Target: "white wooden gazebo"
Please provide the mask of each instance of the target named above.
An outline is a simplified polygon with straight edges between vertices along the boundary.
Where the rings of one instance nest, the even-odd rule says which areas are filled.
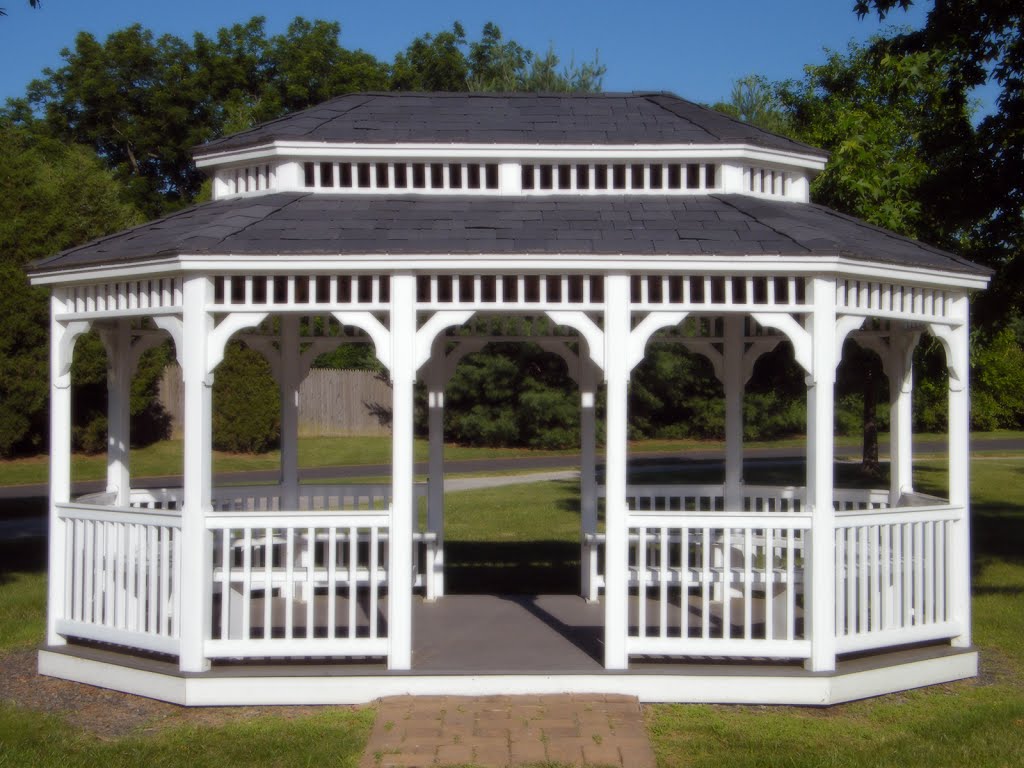
[[[394,693],[622,692],[653,700],[825,704],[975,675],[978,661],[970,640],[968,296],[988,283],[988,272],[960,258],[809,203],[809,182],[828,160],[824,152],[746,125],[669,94],[510,95],[351,94],[196,149],[196,163],[213,177],[214,201],[36,262],[31,280],[52,288],[50,577],[47,640],[39,661],[43,673],[190,704],[359,702]],[[517,666],[503,652],[529,645],[530,630],[510,622],[486,663],[443,654],[459,633],[453,615],[486,608],[444,594],[442,411],[445,385],[458,361],[493,339],[534,342],[564,358],[581,391],[581,596],[571,605],[539,602],[563,625],[594,623],[601,659],[544,648]],[[649,343],[678,343],[710,359],[725,391],[727,446],[724,484],[640,486],[627,479],[627,389]],[[297,388],[316,355],[347,342],[371,343],[393,382],[392,482],[382,486],[300,483],[297,456]],[[211,469],[211,386],[227,342],[237,338],[266,356],[281,388],[281,482],[265,486],[214,486]],[[788,343],[807,381],[807,480],[803,487],[755,487],[743,481],[743,393],[759,355]],[[834,380],[845,338],[878,352],[891,385],[891,487],[877,490],[838,489],[833,482]],[[183,483],[174,489],[133,489],[129,469],[128,386],[141,352],[171,337],[181,366],[185,390]],[[108,492],[72,499],[70,476],[70,369],[75,339],[97,330],[109,351]],[[942,342],[949,370],[949,488],[946,500],[914,492],[911,472],[912,352],[924,332]],[[413,482],[413,387],[419,376],[430,392],[429,482]],[[607,393],[605,481],[596,483],[594,410],[599,385]]]

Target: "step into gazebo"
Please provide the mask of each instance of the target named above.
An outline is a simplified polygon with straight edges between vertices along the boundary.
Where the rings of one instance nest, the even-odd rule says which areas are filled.
[[[669,94],[513,95],[351,94],[196,149],[195,160],[213,179],[213,201],[37,262],[31,279],[52,288],[50,574],[47,645],[39,654],[43,673],[187,703],[355,702],[393,693],[623,692],[648,700],[827,703],[975,675],[978,661],[970,640],[968,437],[968,296],[987,285],[988,272],[958,257],[809,203],[809,182],[828,160],[822,151],[762,131]],[[535,343],[563,357],[581,392],[581,597],[509,600],[444,596],[442,415],[445,385],[460,359],[494,340]],[[651,343],[676,343],[708,358],[724,387],[727,443],[724,484],[635,485],[626,481],[629,376]],[[300,483],[297,456],[296,390],[314,357],[342,343],[371,343],[394,385],[392,482],[379,486]],[[231,338],[265,355],[281,388],[281,482],[270,486],[215,487],[211,470],[211,385]],[[807,378],[807,482],[801,487],[753,486],[743,478],[743,391],[760,355],[787,343]],[[833,476],[834,379],[845,339],[878,352],[891,385],[891,487],[872,490],[836,488]],[[177,488],[133,489],[129,470],[128,387],[140,353],[170,337],[181,365],[185,391],[183,484]],[[108,492],[74,500],[70,482],[70,367],[75,339],[97,330],[109,351]],[[941,341],[949,369],[949,492],[945,500],[914,492],[911,469],[912,353],[923,333]],[[413,482],[413,389],[418,377],[428,388],[431,451],[427,484]],[[605,483],[597,484],[594,413],[599,386],[606,400]]]

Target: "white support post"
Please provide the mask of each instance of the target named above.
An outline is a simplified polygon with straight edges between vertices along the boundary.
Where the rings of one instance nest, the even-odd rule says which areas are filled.
[[[631,327],[630,286],[629,276],[624,274],[609,274],[606,279],[604,359],[607,391],[606,434],[606,529],[605,558],[605,669],[628,669],[627,635],[628,631],[628,545],[626,512],[627,474],[627,402],[630,366],[627,356],[622,351],[629,348]]]
[[[118,506],[127,506],[130,501],[130,396],[133,367],[130,320],[119,319],[113,332],[106,337],[107,342],[108,434],[107,461],[107,493],[114,493],[114,503]]]
[[[211,507],[212,489],[212,374],[208,369],[208,349],[213,328],[213,316],[207,309],[213,295],[212,280],[203,276],[185,278],[183,289],[183,332],[184,348],[177,351],[181,361],[184,392],[184,476],[179,587],[180,669],[184,672],[201,672],[209,669],[209,660],[205,657],[204,644],[210,636],[212,612],[212,538],[206,529],[205,518]]]
[[[300,339],[299,316],[290,314],[281,315],[280,359],[279,380],[281,403],[280,452],[281,471],[282,508],[286,510],[299,510],[298,432],[298,409],[299,389],[303,372],[300,363]]]
[[[415,302],[415,276],[411,274],[395,274],[392,278],[392,295],[390,317],[391,376],[393,388],[392,435],[392,475],[393,479],[391,524],[389,533],[390,541],[388,601],[389,670],[408,670],[411,666],[412,531],[414,510],[413,393],[416,370],[415,355],[416,325]]]
[[[812,671],[831,671],[835,669],[835,575],[834,550],[835,526],[833,478],[834,444],[834,383],[838,356],[836,346],[836,313],[834,280],[826,278],[814,278],[810,283],[813,312],[810,319],[812,354],[812,368],[808,381],[807,428],[807,503],[812,515],[809,547],[805,548],[805,631],[811,643],[811,656],[805,666]]]
[[[963,321],[950,332],[946,349],[949,371],[948,416],[949,503],[963,509],[962,517],[954,527],[951,574],[953,601],[953,617],[961,626],[961,634],[952,640],[955,647],[969,647],[971,643],[971,556],[970,533],[970,433],[968,300],[965,294],[956,300],[955,315]]]
[[[581,404],[580,420],[581,446],[580,474],[581,478],[581,595],[592,603],[598,599],[597,572],[598,546],[594,543],[588,544],[586,537],[598,533],[598,514],[596,468],[596,370],[588,354],[580,353],[579,358],[579,384]]]
[[[54,289],[51,299],[50,402],[50,481],[48,577],[47,644],[51,646],[65,645],[67,640],[56,631],[57,622],[64,617],[66,577],[68,565],[65,524],[58,515],[58,504],[70,502],[71,488],[71,380],[70,370],[75,336],[87,329],[88,324],[81,324],[76,328],[57,321],[55,317],[65,311],[65,292],[61,289]]]
[[[918,334],[894,329],[890,337],[887,372],[889,381],[890,405],[890,506],[896,506],[901,496],[913,491],[912,466],[913,451],[912,444],[912,401],[913,379],[912,356]]]
[[[745,340],[743,316],[730,314],[724,317],[723,384],[725,399],[725,422],[726,444],[725,475],[725,509],[731,512],[742,511],[743,493],[743,405],[745,385],[744,366]]]
[[[445,388],[444,365],[444,344],[434,343],[435,352],[426,374],[428,394],[428,489],[427,530],[437,536],[435,555],[432,563],[428,561],[425,590],[427,601],[444,595],[444,396]]]

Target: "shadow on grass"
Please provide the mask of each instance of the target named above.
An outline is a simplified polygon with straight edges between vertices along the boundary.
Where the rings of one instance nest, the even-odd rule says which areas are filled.
[[[445,566],[446,592],[453,594],[511,594],[526,595],[549,594],[579,594],[580,547],[577,542],[555,541],[479,542],[461,542],[445,541]]]

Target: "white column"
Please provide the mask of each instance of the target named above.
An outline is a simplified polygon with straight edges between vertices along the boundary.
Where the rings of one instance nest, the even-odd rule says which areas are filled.
[[[913,380],[912,357],[913,349],[916,344],[916,335],[894,329],[890,338],[888,369],[890,400],[890,504],[895,506],[902,495],[913,491],[912,466],[913,453],[912,442],[912,400]]]
[[[730,314],[724,317],[723,383],[725,399],[725,422],[726,444],[725,473],[725,510],[734,512],[742,510],[743,496],[743,432],[744,428],[743,405],[745,385],[743,367],[745,337],[743,316]]]
[[[279,377],[281,404],[281,422],[280,439],[282,508],[286,510],[299,510],[298,428],[298,409],[299,387],[301,383],[300,359],[299,316],[285,313],[281,318],[280,358]]]
[[[952,359],[948,360],[950,371],[948,402],[949,442],[948,450],[949,470],[949,503],[963,509],[963,517],[954,527],[950,573],[953,596],[953,618],[961,624],[961,634],[952,640],[955,647],[967,647],[971,645],[971,558],[970,533],[970,446],[968,298],[964,295],[956,300],[955,313],[963,322],[951,331],[946,352]]]
[[[107,493],[115,493],[114,503],[119,506],[127,506],[130,501],[130,470],[129,465],[130,443],[130,392],[133,367],[131,356],[131,337],[130,320],[121,319],[116,322],[116,328],[106,336],[108,361],[107,372],[108,408]]]
[[[393,389],[392,438],[393,443],[392,474],[393,479],[390,542],[388,602],[389,669],[402,670],[411,668],[412,532],[414,511],[413,394],[415,375],[415,337],[416,333],[415,296],[415,276],[411,274],[392,275],[392,294],[390,318],[391,374]]]
[[[212,281],[204,276],[186,277],[183,288],[183,333],[184,349],[177,351],[181,361],[184,392],[184,477],[179,585],[180,589],[180,669],[185,672],[200,672],[210,668],[204,653],[205,640],[210,637],[212,608],[212,539],[206,529],[205,516],[211,507],[212,417],[212,374],[208,373],[208,352],[214,317],[206,310],[212,296]]]
[[[630,284],[628,275],[616,274],[605,277],[605,370],[607,391],[606,432],[606,536],[605,551],[605,668],[610,669],[627,669],[628,655],[626,646],[628,627],[628,547],[626,511],[627,471],[627,402],[630,367],[628,357],[630,326]]]
[[[65,343],[66,335],[70,333],[68,327],[54,318],[65,310],[63,289],[54,289],[50,302],[51,314],[50,339],[50,481],[48,577],[47,644],[51,646],[65,645],[66,641],[56,630],[57,622],[64,617],[66,577],[68,562],[65,525],[58,515],[58,504],[70,502],[71,486],[71,383],[70,368],[73,343]]]
[[[581,450],[580,472],[581,480],[581,595],[591,602],[598,600],[598,590],[596,581],[598,549],[596,544],[586,544],[586,536],[596,534],[598,529],[598,515],[596,469],[596,373],[594,365],[582,348],[579,354],[580,367],[579,380],[581,407],[580,416]]]
[[[810,285],[813,311],[810,321],[813,370],[808,382],[807,431],[807,504],[812,515],[812,527],[809,533],[809,546],[805,546],[805,630],[811,642],[811,656],[806,665],[811,671],[830,671],[835,669],[835,591],[833,479],[834,443],[834,386],[837,355],[835,339],[836,314],[834,280],[814,277]]]
[[[428,558],[425,590],[427,599],[432,600],[444,595],[444,405],[445,384],[443,366],[443,345],[439,350],[435,344],[435,356],[430,362],[426,377],[428,392],[428,496],[427,531],[435,534],[437,538],[433,562]]]

